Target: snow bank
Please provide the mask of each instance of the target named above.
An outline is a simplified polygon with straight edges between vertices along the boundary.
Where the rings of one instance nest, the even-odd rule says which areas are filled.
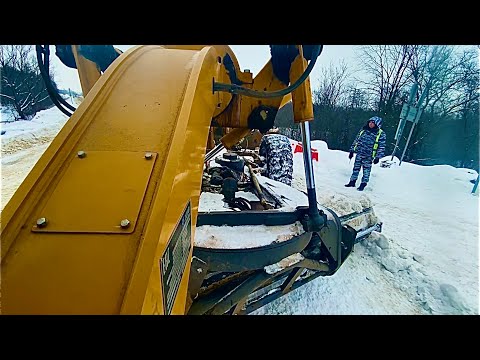
[[[68,119],[68,117],[61,113],[56,107],[40,112],[30,121],[22,120],[1,124],[1,130],[6,132],[1,137],[1,152],[2,156],[14,153],[38,145],[49,144],[58,133]]]
[[[257,314],[479,314],[479,254],[478,197],[470,195],[472,185],[469,181],[476,178],[478,172],[468,169],[460,169],[445,165],[423,166],[405,163],[398,167],[398,160],[389,168],[373,167],[370,181],[364,192],[342,186],[349,181],[353,165],[345,151],[330,150],[324,141],[313,141],[311,146],[319,149],[320,162],[313,162],[318,202],[341,215],[348,212],[372,205],[379,220],[383,222],[382,234],[374,232],[355,247],[354,251],[345,263],[334,276],[317,279],[255,312]],[[305,183],[302,154],[294,154],[294,180],[292,185],[300,190],[305,190]]]
[[[30,121],[21,120],[7,123],[1,123],[1,129],[4,134],[0,136],[1,146],[1,168],[2,178],[1,189],[2,193],[1,200],[1,210],[5,206],[51,142],[69,118],[55,107],[40,112]]]

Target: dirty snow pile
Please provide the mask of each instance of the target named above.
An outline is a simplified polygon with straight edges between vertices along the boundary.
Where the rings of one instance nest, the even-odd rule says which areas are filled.
[[[473,184],[469,181],[478,177],[474,170],[454,168],[450,166],[419,166],[404,162],[398,167],[398,161],[388,169],[374,164],[369,184],[363,193],[343,186],[349,181],[353,164],[348,158],[348,153],[336,150],[330,150],[325,142],[313,141],[311,146],[319,151],[319,161],[314,161],[314,173],[319,203],[341,216],[373,205],[375,215],[383,224],[382,233],[375,232],[354,247],[354,251],[339,270],[332,276],[318,278],[265,306],[253,314],[479,314],[479,222],[478,195],[471,195]],[[0,124],[5,133],[1,135],[2,209],[68,118],[58,110],[54,108],[40,112],[33,120]],[[302,153],[295,153],[294,158],[294,176],[292,186],[299,190],[305,191],[305,184]]]
[[[1,136],[2,156],[15,153],[21,150],[44,144],[49,144],[65,123],[68,117],[62,113],[56,108],[51,108],[40,112],[31,120],[21,120],[10,122],[3,122],[3,115],[2,117],[1,130],[6,132]]]
[[[3,209],[5,205],[18,187],[28,174],[43,153],[56,135],[67,121],[68,118],[55,107],[39,112],[32,120],[22,120],[11,122],[7,122],[6,113],[2,112],[0,128],[3,135],[0,136],[1,144],[1,171],[2,175],[1,192],[1,208]]]

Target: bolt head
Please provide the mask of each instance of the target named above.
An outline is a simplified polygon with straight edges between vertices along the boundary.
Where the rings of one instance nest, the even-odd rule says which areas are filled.
[[[78,150],[77,155],[79,158],[83,158],[87,156],[86,155],[85,151],[79,151]]]
[[[149,152],[148,152],[146,153],[145,154],[145,159],[149,160],[153,158],[153,154]]]
[[[45,227],[47,223],[47,222],[46,218],[42,217],[42,218],[37,219],[36,223],[38,227]]]
[[[120,226],[123,228],[128,228],[130,225],[130,221],[127,219],[123,219],[122,221],[121,219]]]

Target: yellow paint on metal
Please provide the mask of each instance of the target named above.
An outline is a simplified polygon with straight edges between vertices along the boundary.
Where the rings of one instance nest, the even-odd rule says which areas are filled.
[[[281,108],[287,104],[287,103],[292,101],[292,97],[290,92],[289,94],[288,94],[284,96],[280,105],[279,108]]]
[[[133,47],[116,59],[96,81],[79,67],[85,98],[6,205],[2,214],[1,245],[2,314],[164,314],[160,261],[187,204],[191,203],[191,239],[192,249],[202,180],[203,164],[212,117],[224,127],[247,128],[247,119],[252,110],[262,105],[278,108],[283,98],[258,99],[213,93],[213,81],[228,82],[229,78],[222,61],[228,53],[236,69],[240,70],[234,55],[229,46],[165,46],[154,45]],[[251,84],[244,86],[263,91],[273,91],[286,87],[274,75],[269,61]],[[181,276],[171,314],[185,314],[191,253]],[[125,233],[105,231],[118,217],[131,222]],[[156,160],[150,164],[133,157],[148,152],[156,153]],[[86,186],[92,193],[75,193],[75,186]],[[75,224],[70,223],[85,211],[89,212],[86,218]],[[61,213],[67,203],[79,208]],[[121,162],[131,165],[129,169],[119,169]],[[86,157],[77,158],[79,149],[86,152]],[[46,217],[46,226],[39,220]],[[123,218],[124,211],[131,219]],[[132,188],[134,194],[126,195]]]
[[[101,73],[97,65],[93,62],[80,55],[78,51],[78,45],[72,45],[72,50],[75,60],[80,81],[82,89],[83,95],[85,97],[100,77]]]
[[[237,73],[238,79],[241,82],[245,85],[248,84],[253,84],[253,75],[249,70],[247,71],[240,71]]]
[[[231,83],[229,75],[224,65],[224,60],[227,55],[229,56],[235,69],[237,69],[237,75],[240,77],[243,73],[239,71],[239,63],[232,49],[226,45],[214,45],[217,52],[217,65],[218,67],[214,79],[215,82],[226,83]],[[232,94],[225,92],[215,92],[216,104],[216,108],[212,117],[216,117],[226,110],[227,107],[232,100]],[[168,49],[199,50],[212,45],[161,45]],[[241,79],[251,83],[251,74],[242,77]]]
[[[240,142],[243,138],[249,134],[252,130],[247,128],[236,128],[234,129],[233,129],[221,138],[220,140],[223,145],[226,149],[230,149],[235,145]]]
[[[297,88],[292,93],[292,98],[294,118],[294,122],[296,123],[314,120],[313,105],[310,84],[310,79],[308,76],[307,79]],[[291,66],[290,73],[290,78],[293,79],[292,83],[294,82],[304,73],[307,66],[307,62],[303,55],[302,46],[298,44],[299,54],[294,60]]]
[[[77,109],[50,145],[5,207],[2,214],[1,237],[2,314],[116,314],[163,313],[162,295],[159,274],[159,260],[187,201],[192,203],[192,244],[200,194],[202,167],[211,119],[216,107],[215,96],[212,92],[213,78],[218,75],[217,49],[208,46],[199,50],[171,50],[161,46],[137,46],[125,52],[113,63],[93,86]],[[119,159],[127,153],[158,153],[133,232],[129,234],[81,233],[90,224],[82,224],[78,233],[32,231],[32,226],[40,217],[56,190],[71,181],[68,171],[71,159],[80,149],[86,149],[87,155],[82,161],[89,158],[89,152],[116,152]],[[82,176],[93,176],[89,186],[97,193],[101,187],[92,186],[94,181],[105,182],[102,188],[116,188],[114,181],[124,181],[86,168],[78,174],[78,184],[82,184]],[[190,262],[188,261],[183,274],[173,312],[179,314],[184,312]],[[104,208],[92,208],[89,218],[98,217],[99,224],[107,221],[110,215],[104,213]],[[111,191],[108,195],[96,194],[102,200],[120,204]],[[68,204],[70,191],[60,192],[58,200]],[[139,193],[145,186],[137,184]],[[135,176],[134,169],[131,174],[122,176]],[[139,176],[143,184],[144,174]]]
[[[254,150],[260,146],[261,141],[264,135],[257,130],[255,130],[251,132],[251,133],[244,137],[244,138],[240,144],[241,147],[244,148]]]
[[[242,128],[248,128],[248,118],[252,111],[260,105],[267,106],[278,109],[278,108],[282,101],[283,97],[267,98],[256,98],[236,95],[233,98],[227,109],[229,111],[225,111],[215,118],[215,122],[221,127]],[[287,87],[274,75],[271,61],[269,61],[262,69],[254,79],[253,84],[245,84],[244,87],[259,91],[275,91],[283,89]]]
[[[70,232],[87,233],[91,232],[110,233],[132,233],[135,227],[140,210],[155,162],[156,154],[151,152],[101,151],[90,151],[86,149],[81,152],[86,155],[79,157],[76,151],[69,160],[70,164],[65,164],[68,168],[40,213],[42,218],[46,218],[48,222],[47,226],[38,227],[35,223],[31,231],[48,232]],[[128,225],[121,226],[121,220],[128,220]]]
[[[215,47],[205,47],[198,54],[198,58],[192,70],[189,82],[185,90],[184,100],[177,119],[185,128],[179,127],[172,140],[173,144],[179,141],[182,145],[169,153],[167,175],[172,177],[173,187],[166,183],[165,191],[169,192],[168,204],[161,203],[155,204],[152,210],[152,217],[158,216],[158,211],[167,204],[167,209],[163,223],[164,229],[160,235],[158,244],[166,244],[189,198],[192,206],[192,229],[195,229],[199,202],[206,142],[212,110],[215,106],[215,98],[211,91],[211,82],[215,74],[218,53]],[[158,302],[162,300],[159,263],[157,261],[150,267],[148,289],[141,311],[142,314],[161,313],[162,305]],[[172,314],[184,314],[188,287],[188,275],[190,271],[190,260],[185,269],[180,285],[177,298],[173,308]],[[122,313],[128,313],[136,312],[136,305],[127,292]],[[159,221],[151,221],[151,228],[146,230],[146,236],[151,232],[155,232]],[[158,245],[155,257],[156,260],[163,254],[163,247]],[[194,230],[192,230],[192,244],[193,242]]]
[[[216,144],[215,145],[214,128],[212,127],[210,127],[209,131],[209,135],[207,143],[207,151],[212,149],[214,148]]]

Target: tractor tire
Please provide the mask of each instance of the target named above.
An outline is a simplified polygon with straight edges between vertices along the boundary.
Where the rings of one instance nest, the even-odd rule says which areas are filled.
[[[290,140],[286,136],[279,134],[268,134],[263,136],[259,149],[259,155],[265,157],[265,171],[264,175],[269,178],[291,186],[293,174],[293,154]]]

